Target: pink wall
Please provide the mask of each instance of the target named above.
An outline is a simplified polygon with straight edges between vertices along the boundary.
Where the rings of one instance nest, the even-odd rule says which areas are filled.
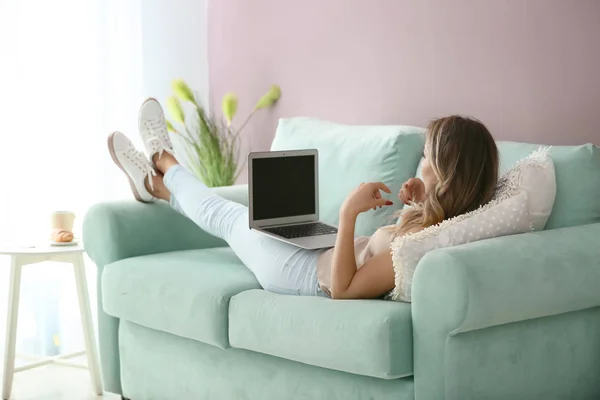
[[[244,115],[273,82],[282,86],[283,96],[277,108],[255,119],[246,133],[244,151],[269,149],[279,116],[314,116],[345,123],[425,125],[429,119],[453,113],[472,115],[485,122],[497,139],[556,144],[600,143],[600,129],[597,122],[600,115],[600,0],[240,0],[214,0],[209,2],[209,82],[213,109],[220,112],[220,99],[225,92],[234,90],[240,97],[240,113]]]

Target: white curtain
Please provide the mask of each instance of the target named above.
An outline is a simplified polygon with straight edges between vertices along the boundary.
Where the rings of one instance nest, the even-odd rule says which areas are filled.
[[[83,216],[87,208],[96,202],[129,197],[129,190],[118,170],[112,164],[106,149],[106,134],[115,129],[130,133],[136,132],[137,107],[143,99],[142,81],[141,0],[0,0],[0,246],[8,244],[25,245],[46,242],[49,234],[49,213],[54,210],[72,210],[77,214],[75,234],[80,235]],[[83,348],[72,269],[60,264],[43,263],[24,268],[17,352],[54,354]],[[8,258],[0,256],[0,347],[3,352],[8,272]],[[88,262],[87,269],[92,301],[95,309],[95,267]]]

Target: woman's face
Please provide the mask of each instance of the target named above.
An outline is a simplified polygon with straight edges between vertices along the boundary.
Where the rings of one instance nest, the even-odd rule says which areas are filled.
[[[437,183],[438,179],[434,173],[430,163],[430,155],[429,153],[430,143],[427,141],[425,145],[424,156],[422,163],[422,175],[425,186],[426,193],[430,193],[430,191],[434,188]]]

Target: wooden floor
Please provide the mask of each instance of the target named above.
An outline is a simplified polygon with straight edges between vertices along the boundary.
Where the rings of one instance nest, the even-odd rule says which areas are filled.
[[[99,399],[112,400],[121,400],[120,396],[113,394],[106,394],[103,396],[96,396],[93,392],[90,378],[89,371],[84,369],[67,367],[55,365],[49,365],[43,367],[16,373],[13,383],[13,387],[12,400],[95,400]]]

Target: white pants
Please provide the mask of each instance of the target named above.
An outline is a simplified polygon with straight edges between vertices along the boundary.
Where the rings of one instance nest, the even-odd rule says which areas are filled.
[[[173,208],[189,218],[205,231],[226,241],[242,262],[252,271],[263,288],[269,291],[284,294],[328,297],[319,287],[316,270],[317,258],[324,250],[306,250],[277,240],[249,229],[249,216],[247,207],[218,196],[182,166],[178,165],[169,169],[164,176],[164,183],[171,193],[170,203]]]

